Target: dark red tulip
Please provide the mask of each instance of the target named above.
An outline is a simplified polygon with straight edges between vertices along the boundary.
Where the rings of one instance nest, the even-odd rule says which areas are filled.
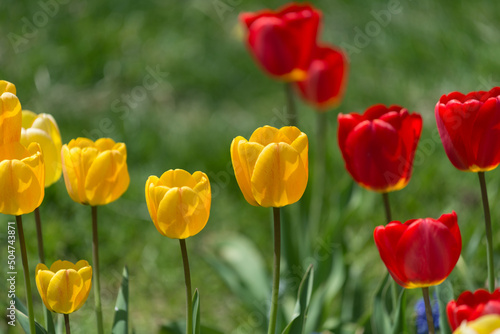
[[[460,231],[458,226],[456,212],[449,214],[444,214],[438,219],[427,218],[410,220],[403,224],[398,221],[391,222],[385,226],[378,226],[374,232],[374,239],[382,260],[395,281],[404,288],[414,288],[427,287],[439,284],[445,280],[452,271],[460,256],[462,245]]]
[[[491,293],[483,289],[477,290],[473,293],[469,291],[462,292],[455,302],[455,299],[449,302],[446,309],[450,326],[454,330],[459,327],[463,320],[472,321],[484,315],[491,314],[495,314],[500,315],[500,287]]]
[[[439,132],[444,148],[449,159],[456,168],[466,171],[479,172],[494,169],[500,162],[500,87],[496,87],[487,92],[481,91],[468,93],[467,96],[456,91],[441,97],[435,108],[435,115]]]
[[[277,79],[289,82],[304,80],[316,42],[321,12],[308,4],[291,3],[276,11],[266,9],[255,13],[240,13],[240,20],[247,29],[247,45],[256,62],[269,74]]]
[[[388,107],[381,105],[374,105],[365,111],[363,115],[352,113],[346,115],[338,114],[338,141],[345,163],[346,168],[356,182],[368,189],[383,193],[402,189],[408,184],[411,175],[413,160],[422,128],[422,120],[420,115],[416,113],[409,114],[407,109],[395,105]]]
[[[328,46],[317,46],[313,55],[313,59],[309,66],[306,79],[297,83],[301,96],[308,102],[314,105],[320,111],[328,109],[337,106],[340,102],[344,92],[345,85],[347,80],[348,62],[346,56],[341,50]]]

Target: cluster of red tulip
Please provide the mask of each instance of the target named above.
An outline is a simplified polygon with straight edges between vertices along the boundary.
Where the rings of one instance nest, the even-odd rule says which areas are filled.
[[[387,106],[378,104],[370,107],[362,114],[338,114],[338,142],[347,170],[354,180],[363,187],[384,194],[388,224],[375,229],[374,238],[381,257],[390,274],[398,284],[405,288],[427,288],[441,283],[448,277],[458,261],[462,248],[462,240],[455,212],[444,214],[438,219],[427,218],[410,220],[403,224],[398,221],[391,221],[387,193],[405,188],[410,180],[414,158],[422,128],[422,117],[417,113],[409,113],[407,109],[397,105]],[[290,4],[277,11],[265,10],[259,12],[242,14],[240,18],[247,28],[247,44],[250,52],[261,68],[272,77],[278,80],[295,83],[301,96],[320,111],[340,102],[345,84],[347,68],[346,58],[342,52],[333,47],[321,45],[316,42],[321,16],[320,11],[307,4]],[[490,220],[483,172],[494,169],[500,162],[500,86],[487,91],[472,92],[466,95],[456,92],[442,96],[435,108],[436,122],[445,151],[453,165],[460,170],[478,172],[481,184],[485,214],[488,251],[488,278],[490,292],[495,288]],[[453,331],[465,320],[472,321],[486,314],[496,314],[495,324],[500,318],[500,291],[491,294],[481,289],[474,293],[464,292],[456,301],[451,301],[448,306],[448,318]],[[471,329],[477,330],[477,325],[470,323]]]

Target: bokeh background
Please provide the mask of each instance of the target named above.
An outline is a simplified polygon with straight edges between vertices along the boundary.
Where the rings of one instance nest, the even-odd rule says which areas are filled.
[[[283,85],[263,75],[250,57],[242,41],[242,31],[238,23],[238,12],[280,7],[286,1],[228,0],[106,0],[50,0],[32,1],[4,0],[0,16],[0,78],[15,83],[23,109],[52,114],[58,122],[64,144],[77,137],[108,137],[127,143],[130,188],[118,201],[98,209],[103,306],[106,329],[111,329],[114,304],[123,266],[130,268],[130,323],[137,333],[158,333],[162,325],[184,318],[185,309],[183,273],[178,242],[159,235],[150,220],[144,198],[145,179],[173,168],[207,172],[212,185],[213,198],[210,221],[200,234],[187,240],[194,286],[201,290],[203,323],[224,333],[261,333],[265,327],[266,301],[241,297],[257,283],[272,284],[251,270],[242,273],[247,281],[221,279],[221,263],[249,263],[255,258],[266,279],[271,277],[272,228],[270,210],[250,206],[241,195],[231,168],[229,145],[238,134],[248,138],[257,127],[265,125],[281,126],[287,121]],[[336,138],[336,113],[361,112],[375,103],[398,104],[423,115],[424,128],[416,157],[412,179],[406,189],[390,195],[394,219],[403,220],[420,217],[436,217],[455,209],[463,237],[463,258],[450,277],[455,297],[462,289],[484,287],[486,276],[484,225],[477,175],[456,170],[446,158],[435,126],[434,107],[441,95],[454,91],[488,90],[500,84],[500,1],[411,0],[326,0],[311,2],[324,13],[320,40],[342,46],[349,53],[350,69],[346,95],[340,107],[328,113],[327,170],[325,184],[324,214],[318,231],[308,231],[307,214],[312,190],[309,186],[300,204],[296,204],[283,214],[283,230],[288,239],[282,276],[295,283],[310,262],[325,273],[317,275],[317,287],[335,283],[322,308],[318,329],[331,329],[338,333],[369,333],[369,318],[373,294],[385,272],[372,238],[374,227],[386,223],[380,195],[366,191],[353,183],[343,166]],[[47,261],[91,259],[90,208],[70,201],[62,179],[48,189],[41,208]],[[492,214],[497,271],[499,267],[500,213],[499,170],[486,173]],[[298,100],[299,128],[310,136],[310,161],[315,157],[316,114],[312,108]],[[94,333],[93,292],[85,306],[71,316],[73,333]],[[1,310],[7,306],[5,275],[7,264],[6,222],[15,218],[3,215],[0,233]],[[32,278],[37,261],[34,216],[25,216],[25,227]],[[284,296],[285,309],[291,313],[297,285],[283,282]],[[223,245],[229,241],[239,245],[252,245],[253,257],[246,257]],[[408,292],[408,324],[415,320],[411,307],[420,296],[420,290]],[[18,294],[22,301],[25,297],[19,256]],[[34,289],[36,317],[43,320],[40,298]],[[19,325],[10,329],[2,320],[0,332],[23,333]],[[294,265],[287,261],[295,249],[310,249],[296,252]],[[234,291],[240,283],[240,293]]]

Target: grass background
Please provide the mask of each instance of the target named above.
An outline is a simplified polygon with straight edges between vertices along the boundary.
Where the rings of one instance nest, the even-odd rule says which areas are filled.
[[[213,194],[211,217],[204,231],[188,241],[194,284],[202,293],[202,321],[227,333],[237,332],[238,326],[249,319],[248,307],[225,285],[207,259],[217,255],[214,244],[244,234],[265,256],[265,265],[270,273],[272,240],[269,210],[249,206],[241,195],[231,169],[229,147],[234,136],[248,137],[257,127],[267,124],[281,127],[285,105],[282,84],[269,79],[255,66],[242,41],[237,19],[238,12],[280,7],[285,1],[223,0],[156,0],[138,1],[44,0],[37,2],[7,0],[0,14],[0,78],[15,83],[22,106],[37,113],[51,113],[58,121],[64,144],[77,137],[109,137],[127,144],[131,182],[128,191],[117,201],[99,209],[103,306],[106,328],[111,328],[114,302],[124,264],[130,268],[131,322],[137,333],[154,333],[167,321],[184,318],[183,274],[178,243],[159,234],[150,220],[144,198],[144,185],[148,175],[159,175],[171,168],[206,171],[211,181]],[[342,106],[327,115],[329,125],[325,211],[319,235],[330,244],[342,245],[346,275],[333,315],[343,324],[356,323],[369,308],[373,292],[385,270],[371,237],[375,226],[385,224],[381,198],[354,185],[343,166],[336,140],[336,112],[361,112],[374,103],[399,104],[422,114],[424,128],[409,186],[391,196],[394,219],[402,220],[419,217],[436,217],[456,209],[463,238],[464,276],[457,269],[450,276],[456,295],[466,287],[484,287],[486,271],[483,219],[477,175],[457,171],[446,158],[435,125],[433,109],[440,96],[453,91],[487,90],[500,83],[500,3],[493,1],[374,0],[313,1],[323,12],[323,26],[319,40],[351,48],[349,82]],[[90,208],[71,202],[62,179],[48,190],[41,208],[47,261],[91,259]],[[497,267],[499,256],[499,176],[497,170],[487,173]],[[73,333],[94,333],[93,293],[83,308],[72,315]],[[310,136],[311,162],[315,153],[315,112],[299,101],[299,128]],[[32,273],[37,263],[34,218],[31,214],[25,217],[25,230]],[[138,95],[152,68],[162,75],[156,87]],[[1,262],[6,267],[6,223],[14,217],[2,216],[4,230],[0,230]],[[376,13],[396,7],[388,20],[377,24]],[[2,321],[0,331],[21,334],[21,327],[9,328]],[[37,318],[42,319],[41,301],[34,290]],[[305,213],[312,190],[309,186],[301,205]],[[17,285],[19,298],[25,299],[21,273]],[[410,291],[409,305],[421,295],[418,291]],[[2,310],[8,301],[6,294],[0,297]],[[358,32],[374,28],[365,39]],[[6,286],[3,268],[0,287]],[[125,101],[135,94],[128,106]]]

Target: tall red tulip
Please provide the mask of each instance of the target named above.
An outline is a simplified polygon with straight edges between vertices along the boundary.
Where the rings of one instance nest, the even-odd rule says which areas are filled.
[[[325,46],[317,46],[314,51],[313,58],[307,72],[307,76],[304,81],[297,82],[300,94],[304,100],[313,105],[320,111],[324,111],[330,108],[337,106],[340,102],[342,98],[347,80],[348,62],[345,54],[340,50],[333,47],[324,45]]]
[[[464,292],[455,300],[449,302],[446,309],[449,323],[453,331],[454,330],[459,327],[461,323],[465,320],[468,322],[472,321],[482,316],[489,314],[495,314],[500,315],[500,287],[491,293],[483,289],[478,289],[473,293],[469,291]]]
[[[352,113],[346,115],[338,114],[338,143],[344,159],[346,168],[356,182],[368,189],[383,193],[402,189],[408,184],[411,175],[413,160],[422,128],[422,120],[420,115],[416,113],[409,114],[407,109],[395,105],[388,107],[379,104],[368,108],[363,115]]]
[[[441,97],[435,108],[435,115],[440,136],[447,155],[452,164],[460,170],[478,172],[492,170],[500,163],[500,87],[496,87],[487,92],[483,91],[471,92],[465,95],[456,91]]]
[[[439,284],[446,279],[458,261],[462,247],[460,231],[458,226],[456,212],[449,214],[444,214],[438,219],[427,218],[410,220],[403,224],[398,221],[391,222],[385,226],[378,226],[374,232],[374,239],[382,260],[395,281],[404,288],[423,288]]]
[[[291,82],[305,79],[307,69],[309,65],[316,42],[321,12],[308,4],[291,3],[276,11],[267,9],[253,13],[240,13],[240,20],[247,29],[247,35],[246,40],[249,50],[256,61],[265,72],[279,80]]]

